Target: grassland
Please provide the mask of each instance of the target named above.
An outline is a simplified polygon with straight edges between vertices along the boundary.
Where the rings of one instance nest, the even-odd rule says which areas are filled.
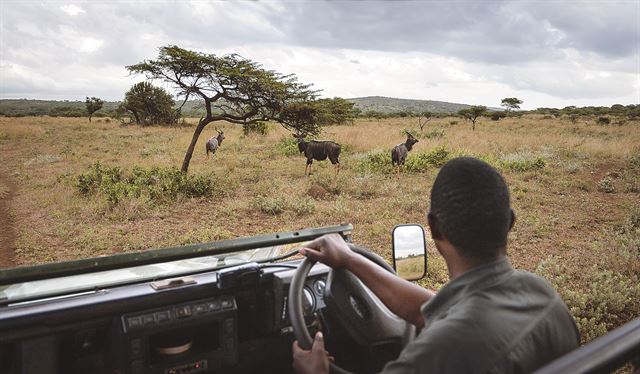
[[[640,234],[640,124],[636,122],[605,126],[596,125],[592,120],[573,124],[567,120],[532,115],[495,122],[482,119],[473,132],[470,125],[455,118],[440,118],[429,123],[429,129],[411,153],[418,167],[396,179],[392,169],[373,165],[371,155],[388,153],[390,148],[404,140],[402,129],[416,127],[412,119],[358,120],[353,126],[327,127],[322,137],[343,143],[342,170],[337,179],[327,161],[314,164],[314,176],[304,177],[305,160],[285,140],[292,136],[274,123],[266,136],[243,136],[239,126],[220,124],[227,138],[211,160],[204,162],[206,138],[216,133],[211,125],[199,140],[189,173],[212,181],[215,191],[204,198],[190,198],[180,195],[171,200],[156,201],[145,195],[110,201],[102,194],[82,195],[77,190],[78,175],[86,173],[95,162],[126,169],[179,166],[193,132],[190,126],[167,128],[124,127],[113,121],[43,117],[0,118],[0,197],[5,207],[3,224],[14,229],[1,243],[6,267],[71,259],[347,222],[354,224],[354,241],[371,249],[390,261],[390,232],[395,224],[411,222],[426,224],[429,191],[438,169],[430,156],[434,149],[444,149],[446,158],[464,154],[483,158],[501,170],[510,186],[517,222],[510,237],[509,254],[515,267],[540,273],[553,282],[573,310],[583,331],[595,336],[639,314]],[[437,288],[448,280],[443,261],[429,241],[428,276],[420,284]]]
[[[400,258],[395,261],[397,273],[406,279],[418,279],[422,277],[424,273],[424,268],[425,260],[424,256],[418,256],[414,257]]]

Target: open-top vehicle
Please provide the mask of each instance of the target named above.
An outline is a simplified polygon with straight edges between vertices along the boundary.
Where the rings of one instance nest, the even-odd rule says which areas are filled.
[[[298,255],[298,250],[305,242],[328,233],[338,233],[350,243],[352,225],[342,225],[215,242],[4,270],[0,274],[0,373],[187,373],[210,372],[233,373],[292,373],[291,345],[295,338],[307,349],[311,343],[310,334],[319,329],[324,332],[328,348],[336,360],[332,372],[377,372],[415,336],[415,328],[392,313],[350,272],[314,263]],[[605,371],[631,358],[640,347],[640,328],[635,320],[622,333],[612,334],[605,346],[588,346],[590,359],[578,358],[585,353],[580,350],[541,370],[545,372],[565,372],[570,365],[582,364],[578,371]],[[393,232],[394,267],[405,269],[405,278],[423,277],[426,270],[426,245],[422,227],[414,225],[400,225]],[[391,272],[396,271],[381,258],[368,250],[350,244],[352,249]]]

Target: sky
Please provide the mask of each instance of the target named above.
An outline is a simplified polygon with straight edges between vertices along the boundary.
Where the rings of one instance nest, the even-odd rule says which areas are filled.
[[[425,234],[423,230],[420,226],[410,225],[405,226],[400,226],[394,229],[393,234],[393,241],[395,256],[397,258],[407,257],[410,255],[414,255],[423,254],[426,246],[425,241]]]
[[[0,98],[83,100],[87,96],[96,96],[110,101],[121,100],[128,89],[145,77],[129,75],[125,67],[157,56],[159,47],[171,44],[197,51],[219,55],[235,53],[284,74],[295,73],[302,83],[311,83],[325,97],[353,97],[376,96],[431,100],[497,107],[504,97],[516,97],[524,101],[522,108],[640,104],[640,1],[381,1],[118,1],[27,1],[0,0]]]

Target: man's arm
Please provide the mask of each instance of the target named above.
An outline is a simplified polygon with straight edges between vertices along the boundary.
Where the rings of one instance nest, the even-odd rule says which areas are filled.
[[[425,322],[419,307],[434,296],[435,292],[421,287],[390,273],[376,264],[351,250],[341,236],[337,234],[331,234],[320,237],[309,243],[300,252],[310,259],[324,263],[334,268],[343,267],[355,274],[368,288],[372,290],[393,313],[420,328],[424,326]]]

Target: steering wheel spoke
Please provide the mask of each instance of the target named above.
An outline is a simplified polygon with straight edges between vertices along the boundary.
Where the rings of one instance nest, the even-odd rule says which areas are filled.
[[[329,311],[343,326],[356,343],[365,346],[374,346],[380,344],[396,342],[403,346],[409,343],[415,335],[415,327],[411,324],[394,315],[354,274],[344,269],[332,269],[329,274],[325,291],[325,300]],[[298,268],[292,280],[289,292],[289,315],[296,339],[303,349],[310,350],[312,346],[312,339],[306,327],[303,315],[302,293],[306,278],[314,262],[305,258]],[[350,244],[351,249],[387,270],[394,273],[393,269],[381,258],[371,252]],[[330,367],[332,373],[350,373],[331,362]]]
[[[358,344],[365,346],[371,346],[386,343],[397,343],[404,346],[410,334],[406,321],[393,314],[372,291],[368,288],[352,273],[344,269],[332,269],[329,275],[325,295],[325,300],[330,312],[337,318],[348,333]]]

